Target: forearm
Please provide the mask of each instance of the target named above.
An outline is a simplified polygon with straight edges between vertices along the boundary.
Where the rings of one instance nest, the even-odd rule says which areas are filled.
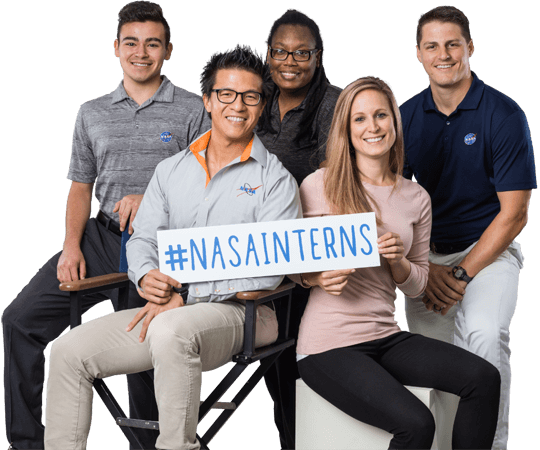
[[[159,165],[148,186],[139,208],[135,219],[133,223],[134,232],[132,236],[126,244],[126,253],[128,264],[128,276],[133,283],[138,286],[140,279],[150,271],[159,267],[157,235],[157,231],[169,229],[169,224],[168,205],[160,186],[158,178]]]
[[[507,248],[524,227],[527,222],[527,211],[526,209],[519,214],[515,215],[509,215],[501,211],[495,218],[481,236],[478,242],[468,255],[458,264],[464,268],[469,276],[473,277],[484,268],[494,262]]]
[[[66,231],[64,244],[64,248],[69,247],[79,247],[87,222],[90,216],[91,208],[91,200],[93,184],[73,182],[68,197],[66,211]]]
[[[403,257],[399,262],[390,265],[390,269],[392,277],[396,284],[400,284],[404,283],[408,279],[411,272],[411,264],[407,258]]]

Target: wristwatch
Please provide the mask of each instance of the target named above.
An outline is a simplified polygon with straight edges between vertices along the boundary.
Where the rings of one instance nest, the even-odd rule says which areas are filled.
[[[452,273],[455,279],[466,281],[464,282],[469,283],[475,277],[469,277],[465,269],[460,266],[454,266],[452,270]]]
[[[183,296],[183,294],[187,293],[189,288],[189,284],[185,283],[183,283],[181,288],[178,288],[174,286],[172,286],[172,290],[176,293],[182,296]]]

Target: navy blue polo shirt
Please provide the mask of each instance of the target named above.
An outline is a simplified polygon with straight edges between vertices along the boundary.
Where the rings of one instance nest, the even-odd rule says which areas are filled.
[[[536,189],[536,181],[532,142],[525,114],[513,100],[483,83],[473,72],[473,82],[466,96],[453,113],[448,116],[437,110],[429,87],[399,107],[402,115],[406,159],[403,177],[410,178],[415,177],[418,182],[431,195],[433,220],[431,241],[439,243],[471,243],[477,241],[501,209],[496,192]]]

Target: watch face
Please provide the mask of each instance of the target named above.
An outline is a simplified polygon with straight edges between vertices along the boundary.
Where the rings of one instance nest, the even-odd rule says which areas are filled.
[[[455,278],[460,279],[462,277],[463,273],[463,269],[459,268],[455,271]]]

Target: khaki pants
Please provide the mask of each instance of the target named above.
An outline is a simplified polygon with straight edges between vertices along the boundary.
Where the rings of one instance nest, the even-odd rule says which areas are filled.
[[[509,417],[510,383],[511,379],[510,360],[510,324],[516,305],[518,288],[519,272],[523,265],[523,258],[519,244],[514,241],[494,262],[479,272],[466,288],[466,292],[463,301],[452,307],[448,313],[444,316],[428,311],[420,299],[407,298],[406,305],[407,320],[410,331],[456,345],[482,357],[497,367],[501,375],[501,392],[497,430],[492,449],[503,450],[507,448]],[[457,264],[470,252],[474,245],[462,252],[448,255],[430,252],[429,261],[435,264],[453,267]]]
[[[91,421],[93,392],[92,385],[94,379],[155,369],[155,393],[159,411],[160,435],[156,444],[157,448],[176,450],[191,450],[200,448],[196,438],[202,372],[214,369],[230,361],[232,356],[242,349],[245,306],[235,302],[226,301],[217,303],[202,303],[190,305],[165,312],[154,318],[150,325],[146,339],[142,344],[138,342],[141,323],[129,333],[125,331],[128,324],[140,309],[133,309],[111,314],[79,326],[55,342],[52,348],[49,378],[47,390],[45,448],[49,450],[85,450]],[[275,312],[264,306],[258,308],[256,346],[268,345],[277,338],[278,330]]]

